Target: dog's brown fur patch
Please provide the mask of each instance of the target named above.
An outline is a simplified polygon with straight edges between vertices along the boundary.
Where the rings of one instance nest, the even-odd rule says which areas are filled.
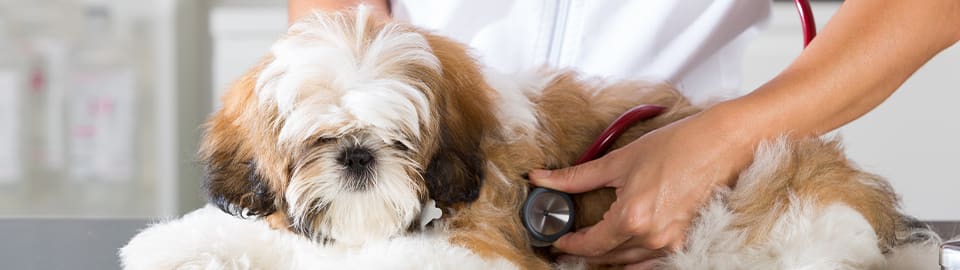
[[[254,160],[254,152],[259,153],[256,145],[248,143],[253,137],[270,142],[276,140],[274,129],[261,125],[251,127],[248,123],[257,123],[259,119],[275,117],[275,112],[262,112],[253,91],[260,71],[273,59],[268,56],[236,82],[222,99],[224,106],[218,113],[213,115],[206,125],[206,130],[200,151],[200,158],[205,164],[205,175],[204,187],[210,196],[210,200],[222,209],[235,215],[269,215],[277,210],[276,197],[273,191],[278,190],[278,183],[256,170],[262,168],[262,172],[284,171],[276,167],[287,163],[276,161],[283,159],[264,155]]]
[[[880,241],[879,245],[884,252],[894,245],[897,231],[905,229],[904,218],[898,211],[898,199],[889,184],[877,176],[860,171],[846,159],[837,141],[824,142],[818,139],[787,139],[791,152],[782,153],[777,169],[761,180],[752,184],[750,193],[734,193],[728,200],[731,210],[739,216],[734,226],[748,232],[748,242],[763,241],[776,222],[793,203],[792,198],[796,198],[816,202],[814,207],[821,208],[837,203],[845,204],[857,211],[872,225]]]
[[[627,82],[610,85],[579,80],[575,72],[563,72],[548,83],[540,94],[531,98],[538,116],[540,130],[535,130],[533,140],[497,137],[504,134],[493,134],[485,140],[483,148],[492,164],[477,201],[458,210],[456,215],[449,220],[454,233],[454,242],[470,248],[482,255],[487,254],[505,258],[517,264],[523,269],[548,269],[546,261],[535,256],[519,217],[520,208],[529,188],[529,182],[522,177],[531,170],[539,168],[557,168],[570,166],[607,125],[623,112],[636,105],[647,104],[663,105],[672,108],[667,114],[633,127],[617,144],[622,145],[653,129],[691,114],[696,111],[676,92],[664,86],[637,82]],[[583,227],[597,223],[615,198],[611,190],[606,189],[575,195],[578,211],[576,226]],[[593,95],[597,91],[602,91],[603,95]]]

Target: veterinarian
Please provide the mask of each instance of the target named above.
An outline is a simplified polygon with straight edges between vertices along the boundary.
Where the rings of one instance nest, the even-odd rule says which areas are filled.
[[[757,0],[677,1],[517,1],[495,0],[393,1],[366,1],[386,16],[416,24],[469,44],[486,65],[508,72],[548,65],[573,68],[585,73],[615,79],[629,78],[666,81],[677,87],[697,105],[715,104],[702,112],[648,134],[626,146],[584,165],[551,171],[537,170],[529,174],[534,184],[575,194],[602,187],[617,188],[618,199],[598,224],[565,236],[553,244],[559,251],[597,263],[624,264],[640,269],[648,268],[664,252],[682,247],[686,231],[700,208],[710,197],[716,186],[733,186],[739,171],[750,164],[757,144],[788,133],[794,136],[819,136],[858,118],[885,101],[909,76],[935,55],[960,40],[960,0],[846,0],[819,35],[790,66],[758,89],[745,93],[738,91],[740,56],[748,40],[769,17],[771,1]],[[314,9],[333,10],[355,6],[358,0],[289,0],[289,16],[292,21]]]

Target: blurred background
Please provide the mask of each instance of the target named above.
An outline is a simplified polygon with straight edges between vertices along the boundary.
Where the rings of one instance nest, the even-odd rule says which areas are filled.
[[[218,95],[265,52],[286,26],[285,0],[0,0],[0,218],[21,217],[101,218],[150,218],[176,216],[201,206],[200,171],[195,154],[203,120],[218,104]],[[889,178],[903,197],[906,211],[924,220],[960,220],[960,212],[953,207],[960,204],[960,176],[952,170],[960,165],[960,114],[956,101],[960,99],[960,52],[956,46],[930,62],[880,108],[839,131],[852,158],[865,168]],[[792,2],[776,2],[772,22],[745,54],[743,87],[750,90],[772,77],[800,52],[802,35]],[[817,20],[821,28],[839,5],[839,1],[814,2]]]

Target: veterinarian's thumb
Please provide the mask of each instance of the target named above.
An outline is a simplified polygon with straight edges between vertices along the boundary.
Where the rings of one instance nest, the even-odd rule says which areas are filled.
[[[553,170],[532,170],[529,175],[531,181],[533,185],[544,187],[569,193],[580,193],[606,186],[612,180],[617,176],[608,169],[608,162],[602,158],[579,165],[561,169]]]

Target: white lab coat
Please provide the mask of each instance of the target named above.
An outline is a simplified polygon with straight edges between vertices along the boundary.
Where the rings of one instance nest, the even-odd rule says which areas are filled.
[[[549,65],[564,68],[574,68],[588,75],[597,75],[613,79],[641,79],[667,82],[678,88],[696,103],[734,97],[746,93],[740,86],[742,53],[748,41],[767,20],[770,13],[770,0],[635,0],[631,1],[579,0],[395,0],[391,2],[393,16],[469,44],[485,66],[507,73]]]

